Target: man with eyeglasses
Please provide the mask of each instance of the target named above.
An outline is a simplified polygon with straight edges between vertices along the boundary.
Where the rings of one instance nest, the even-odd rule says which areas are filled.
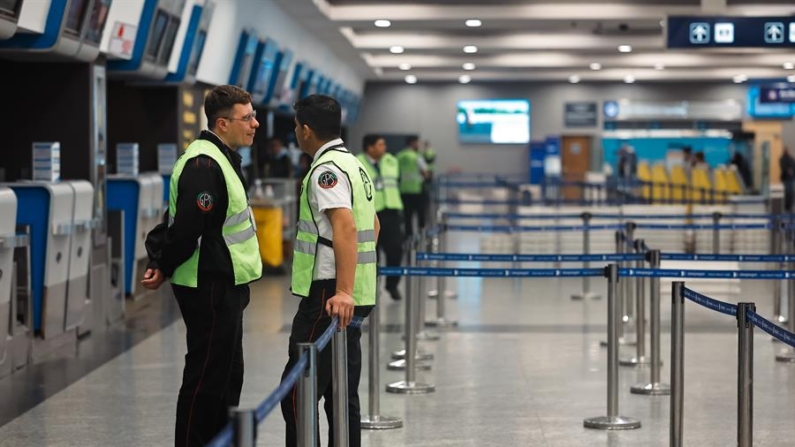
[[[150,261],[142,282],[144,287],[154,290],[169,278],[187,329],[187,352],[177,407],[175,438],[175,447],[205,446],[224,427],[228,418],[228,407],[238,406],[243,381],[242,314],[250,299],[248,284],[261,278],[262,265],[253,217],[248,202],[248,186],[241,169],[241,156],[236,152],[238,148],[252,145],[256,130],[259,126],[249,93],[234,86],[225,85],[214,88],[205,99],[204,107],[209,127],[189,146],[176,163],[171,176],[168,213],[163,222],[148,234],[146,246]]]

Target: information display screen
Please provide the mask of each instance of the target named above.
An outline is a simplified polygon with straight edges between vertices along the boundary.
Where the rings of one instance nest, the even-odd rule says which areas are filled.
[[[460,143],[487,144],[525,144],[530,142],[530,101],[521,99],[494,99],[490,100],[463,100],[458,102],[456,119],[458,126]]]
[[[204,30],[200,30],[197,35],[194,49],[192,53],[190,62],[188,68],[188,73],[191,75],[196,75],[203,51],[207,35],[207,32]]]
[[[163,39],[168,22],[168,16],[164,11],[158,10],[155,18],[147,48],[146,49],[146,56],[156,60],[160,46]]]
[[[65,31],[73,35],[78,36],[81,34],[84,19],[88,4],[88,0],[72,0],[69,5],[65,26]]]
[[[167,65],[169,61],[175,42],[180,23],[180,19],[172,16],[166,31],[163,45],[159,53],[159,63],[162,65]]]
[[[91,12],[85,36],[85,41],[98,45],[101,41],[103,32],[107,19],[112,0],[95,0]]]

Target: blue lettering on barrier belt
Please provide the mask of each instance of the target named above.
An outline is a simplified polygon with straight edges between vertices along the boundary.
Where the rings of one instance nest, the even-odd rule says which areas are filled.
[[[623,228],[621,225],[611,224],[613,225],[594,225],[584,226],[580,225],[570,226],[508,226],[486,225],[460,226],[456,226],[450,225],[445,228],[450,231],[494,232],[510,233],[523,232],[583,232],[586,228],[590,231],[607,230],[619,230]]]
[[[696,230],[711,230],[718,229],[733,230],[756,229],[770,229],[773,227],[769,224],[701,224],[703,225],[695,224],[638,224],[637,229],[660,230],[685,230],[689,229]]]
[[[510,219],[514,220],[521,219],[553,220],[560,219],[580,219],[583,214],[511,214],[489,213],[479,213],[447,212],[444,215],[452,219]],[[676,220],[699,219],[712,219],[715,217],[711,214],[651,215],[602,214],[598,213],[593,213],[590,218],[598,219],[639,220]],[[760,214],[722,214],[720,219],[753,219],[762,220],[785,219],[795,220],[795,217],[788,215]],[[480,203],[485,203],[482,201],[469,200],[465,202]],[[710,227],[714,226],[711,224],[706,224]],[[462,204],[465,201],[457,201]],[[500,202],[500,204],[505,203],[509,202]]]
[[[588,269],[469,269],[463,268],[459,269],[441,268],[397,267],[381,267],[379,270],[379,276],[400,276],[463,277],[552,277],[595,277],[604,276],[604,269],[600,268]]]
[[[204,446],[207,447],[227,447],[233,444],[234,434],[233,426],[231,422],[229,422],[216,437],[212,439],[213,440]]]
[[[746,314],[748,320],[758,327],[777,339],[795,348],[795,334],[784,329],[774,324],[757,313],[749,310]]]
[[[447,253],[417,253],[416,259],[419,261],[455,261],[464,262],[468,261],[477,262],[597,262],[602,261],[606,262],[613,261],[617,262],[628,261],[635,261],[644,260],[645,256],[641,254],[599,254],[577,255],[526,255],[496,254],[469,254]]]
[[[747,271],[727,270],[685,270],[663,269],[633,269],[621,268],[619,271],[619,276],[624,277],[650,277],[673,278],[695,278],[718,279],[739,279],[760,280],[783,279],[789,279],[795,276],[795,271],[755,271],[751,270]]]
[[[795,262],[795,255],[766,255],[744,254],[689,254],[667,253],[661,253],[661,260],[690,261],[728,261],[747,262],[770,263],[776,263]]]
[[[685,287],[683,290],[684,297],[702,306],[721,313],[736,317],[738,311],[736,305],[713,299]]]

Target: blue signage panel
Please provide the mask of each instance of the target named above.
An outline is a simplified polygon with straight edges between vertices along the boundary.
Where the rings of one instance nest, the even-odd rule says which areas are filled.
[[[795,103],[795,87],[760,87],[759,102],[762,103]]]
[[[734,17],[672,16],[668,18],[667,33],[667,47],[672,48],[709,48],[730,47],[763,48],[795,47],[795,17]]]
[[[754,118],[768,118],[772,119],[791,118],[795,115],[795,103],[781,103],[763,102],[761,96],[762,92],[760,86],[748,86],[747,97],[748,115]]]

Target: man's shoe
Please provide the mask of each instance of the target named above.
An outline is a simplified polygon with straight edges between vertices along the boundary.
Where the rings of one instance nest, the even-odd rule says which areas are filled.
[[[387,288],[387,290],[393,300],[398,301],[402,299],[402,297],[397,287],[393,287],[391,288]]]

